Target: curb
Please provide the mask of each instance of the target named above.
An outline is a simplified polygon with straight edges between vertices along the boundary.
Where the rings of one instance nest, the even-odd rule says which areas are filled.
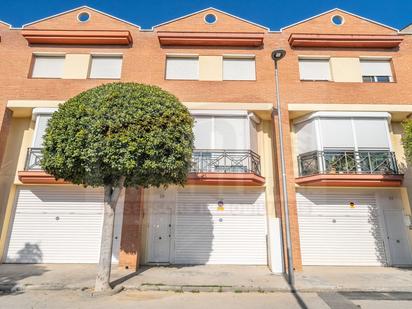
[[[288,293],[294,291],[289,287],[284,288],[278,287],[267,287],[245,286],[221,286],[215,285],[211,286],[193,285],[169,285],[143,284],[139,286],[129,286],[127,285],[115,287],[113,290],[117,293],[122,290],[139,291],[155,291],[164,292],[166,291],[180,293],[210,293],[214,292],[233,293]],[[31,290],[36,291],[60,291],[64,290],[77,291],[89,291],[93,289],[92,287],[88,287],[45,284],[35,285],[14,285],[0,284],[0,293],[17,293]],[[403,289],[386,289],[384,288],[370,289],[335,287],[331,286],[327,287],[295,288],[294,292],[305,293],[332,292],[365,292],[388,293],[396,293],[409,292],[412,290],[406,287]]]

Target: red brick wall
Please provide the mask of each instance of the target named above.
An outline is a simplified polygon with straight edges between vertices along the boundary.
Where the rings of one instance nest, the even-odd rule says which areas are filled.
[[[143,189],[127,188],[125,194],[124,208],[123,217],[122,232],[119,259],[119,266],[131,269],[137,269],[139,265],[140,255],[140,246],[142,230],[143,199]]]
[[[160,46],[155,32],[142,32],[137,28],[92,11],[90,23],[79,24],[75,19],[79,11],[77,11],[32,25],[30,28],[52,29],[89,30],[128,29],[133,37],[133,45],[128,47],[72,46],[49,46],[37,45],[29,46],[19,30],[9,30],[5,27],[0,27],[0,147],[4,147],[5,139],[7,135],[9,114],[5,114],[5,105],[8,100],[24,99],[65,100],[87,89],[110,81],[94,80],[76,80],[32,79],[28,78],[33,53],[42,51],[76,53],[107,52],[122,52],[124,56],[122,80],[154,84],[172,92],[183,102],[274,102],[274,66],[270,56],[271,51],[277,48],[284,48],[288,55],[279,63],[285,146],[286,150],[288,187],[295,265],[297,269],[301,268],[293,166],[287,107],[287,103],[398,104],[412,104],[412,91],[410,91],[410,73],[412,69],[412,37],[406,36],[399,49],[383,50],[316,49],[291,49],[287,41],[291,32],[311,33],[396,34],[392,30],[343,13],[345,24],[338,28],[330,23],[331,13],[287,29],[281,33],[268,33],[262,28],[245,23],[224,14],[216,13],[219,21],[214,25],[204,25],[203,20],[204,13],[186,18],[171,24],[162,26],[155,30],[189,31],[265,31],[264,45],[260,48],[190,47],[184,48],[164,47]],[[303,82],[299,80],[298,55],[321,55],[353,57],[364,56],[392,56],[397,82],[388,84],[313,82]],[[168,81],[164,79],[166,53],[190,53],[204,55],[218,55],[234,53],[256,54],[257,81]],[[137,221],[133,221],[141,214],[136,208],[140,203],[137,192],[131,193],[129,189],[126,198],[125,211],[131,211],[130,222],[124,222],[124,234],[121,257],[122,265],[133,265],[138,262],[138,253],[135,244],[139,235],[136,231]],[[275,194],[278,198],[277,209],[279,210],[280,186]],[[277,180],[279,184],[280,174],[277,169]]]

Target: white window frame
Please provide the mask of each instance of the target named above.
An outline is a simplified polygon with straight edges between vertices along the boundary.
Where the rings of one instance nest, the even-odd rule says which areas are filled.
[[[215,148],[215,129],[214,131],[215,123],[215,118],[221,118],[219,117],[228,118],[237,118],[244,117],[246,124],[245,130],[246,132],[245,149],[242,150],[251,150],[251,125],[250,121],[251,121],[250,117],[246,111],[225,111],[213,110],[215,111],[207,110],[191,110],[190,112],[192,116],[197,117],[195,116],[206,117],[211,118],[212,124],[213,129],[211,134],[212,146],[211,150],[220,150]],[[230,148],[226,150],[231,150]]]
[[[310,121],[314,121],[316,129],[316,139],[317,151],[332,150],[331,148],[324,148],[322,136],[321,127],[320,123],[321,119],[329,118],[333,118],[350,119],[351,123],[354,145],[354,147],[349,149],[352,151],[359,151],[360,149],[366,151],[371,150],[382,150],[393,151],[393,148],[390,137],[389,123],[391,117],[389,113],[383,112],[316,112],[308,116],[303,117],[294,121],[294,124]],[[386,119],[385,123],[386,133],[388,141],[388,149],[380,148],[360,148],[357,141],[356,133],[355,120],[357,118]],[[350,150],[346,148],[342,150]],[[298,153],[297,153],[297,155],[303,155]],[[333,149],[335,150],[339,150],[341,149]]]
[[[299,79],[302,81],[332,81],[332,71],[330,61],[330,57],[320,57],[313,56],[309,57],[303,56],[299,56],[298,59]],[[326,79],[318,79],[302,78],[301,71],[301,62],[303,62],[304,61],[320,61],[327,62],[328,64],[328,78]]]
[[[90,57],[90,62],[89,66],[88,79],[98,80],[99,79],[119,80],[121,79],[123,71],[123,60],[124,62],[123,54],[102,54],[92,53]],[[91,74],[93,62],[93,58],[121,58],[120,71],[119,77],[91,77]]]
[[[225,54],[224,56],[223,54],[222,65],[222,80],[225,81],[255,81],[257,80],[256,61],[256,56],[254,55],[233,54]],[[253,60],[254,68],[253,77],[249,79],[225,79],[225,64],[224,66],[225,59],[229,59],[246,60]]]
[[[64,74],[64,64],[66,56],[66,53],[46,53],[48,52],[42,53],[37,53],[37,52],[32,54],[32,66],[31,64],[30,74],[29,74],[31,79],[62,79]],[[62,58],[63,64],[61,75],[62,76],[57,77],[53,76],[47,77],[49,76],[33,76],[34,70],[35,70],[36,62],[38,58]]]
[[[378,58],[368,57],[360,57],[361,72],[362,82],[365,83],[390,83],[394,82],[394,76],[392,59],[390,58],[382,58],[376,57]],[[363,72],[362,66],[362,62],[369,62],[385,62],[389,64],[390,70],[391,71],[390,75],[364,75]],[[378,81],[379,76],[380,77],[388,77],[390,81]],[[373,79],[370,81],[365,81],[364,79],[365,77],[369,77]]]
[[[32,114],[32,121],[36,122],[35,123],[35,126],[33,131],[33,135],[31,143],[31,148],[33,148],[35,147],[35,143],[39,128],[39,117],[44,116],[51,116],[56,110],[57,112],[57,108],[34,108]]]
[[[164,79],[170,81],[192,81],[199,80],[200,76],[200,70],[199,55],[195,54],[166,54],[165,61],[164,75]],[[190,59],[196,59],[197,61],[197,76],[194,78],[169,78],[167,72],[168,74],[168,59],[179,59],[177,58]]]

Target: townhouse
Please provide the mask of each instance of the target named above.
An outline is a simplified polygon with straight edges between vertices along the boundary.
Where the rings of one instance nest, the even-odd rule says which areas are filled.
[[[338,10],[333,10],[282,29],[283,41],[289,55],[282,64],[283,73],[284,125],[290,128],[285,137],[288,150],[288,178],[295,181],[289,184],[290,207],[297,217],[295,236],[299,232],[299,238],[295,240],[295,248],[299,248],[303,265],[411,265],[410,235],[410,173],[401,142],[402,129],[401,122],[410,116],[411,94],[408,90],[410,58],[409,45],[410,37],[401,35],[393,28]]]
[[[113,261],[123,267],[134,268],[141,264],[225,264],[268,265],[274,273],[284,270],[284,211],[281,207],[278,133],[276,129],[274,66],[269,54],[276,48],[286,49],[286,57],[279,62],[280,86],[284,134],[294,266],[298,271],[305,265],[412,265],[411,246],[410,172],[401,146],[402,122],[412,113],[412,94],[408,89],[408,67],[412,62],[408,34],[370,20],[339,10],[333,10],[274,32],[267,28],[215,9],[207,9],[155,26],[150,31],[88,7],[82,7],[24,25],[21,29],[10,29],[9,25],[0,23],[0,76],[0,160],[1,250],[4,263],[96,263],[98,259],[102,221],[102,190],[71,185],[44,173],[40,166],[42,138],[48,120],[59,104],[82,91],[107,82],[130,81],[157,85],[175,94],[190,110],[195,119],[195,149],[187,186],[164,189],[126,189],[117,206]]]
[[[7,82],[15,88],[3,94],[4,102],[12,113],[8,139],[3,160],[2,177],[5,188],[2,192],[2,208],[4,213],[2,241],[4,262],[81,263],[95,263],[98,259],[102,214],[102,191],[98,189],[82,188],[56,181],[42,171],[39,165],[42,136],[50,116],[61,102],[82,91],[103,83],[115,81],[131,81],[158,85],[174,94],[188,107],[195,118],[196,149],[193,155],[194,164],[186,187],[180,188],[138,190],[127,189],[117,208],[113,261],[125,267],[135,267],[139,263],[201,264],[206,263],[231,264],[271,264],[281,267],[279,221],[274,209],[274,188],[271,115],[273,102],[272,70],[263,70],[270,60],[264,47],[268,29],[215,10],[207,10],[154,27],[152,31],[142,31],[139,27],[86,7],[78,9],[26,25],[21,29],[7,31],[1,41],[13,51],[9,57],[10,65],[19,63],[10,72]],[[274,239],[267,242],[268,235]]]

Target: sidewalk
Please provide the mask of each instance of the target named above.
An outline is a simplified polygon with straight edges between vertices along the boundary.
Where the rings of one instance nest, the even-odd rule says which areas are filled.
[[[341,291],[364,291],[387,292],[412,292],[412,268],[376,267],[348,267],[330,266],[326,267],[314,266],[305,266],[303,272],[296,273],[296,289],[300,291],[326,291],[330,290]]]
[[[290,291],[290,287],[282,275],[272,274],[266,266],[200,265],[196,266],[142,267],[136,273],[114,267],[112,271],[112,284],[121,285],[130,290],[214,292],[285,292]],[[305,267],[303,272],[296,273],[296,290],[303,292],[336,291],[368,291],[391,292],[412,292],[412,269],[405,269],[374,267]],[[53,290],[68,289],[77,290],[93,288],[95,279],[96,265],[90,264],[46,264],[28,265],[2,264],[0,268],[0,291],[10,291],[22,289],[36,289]]]

